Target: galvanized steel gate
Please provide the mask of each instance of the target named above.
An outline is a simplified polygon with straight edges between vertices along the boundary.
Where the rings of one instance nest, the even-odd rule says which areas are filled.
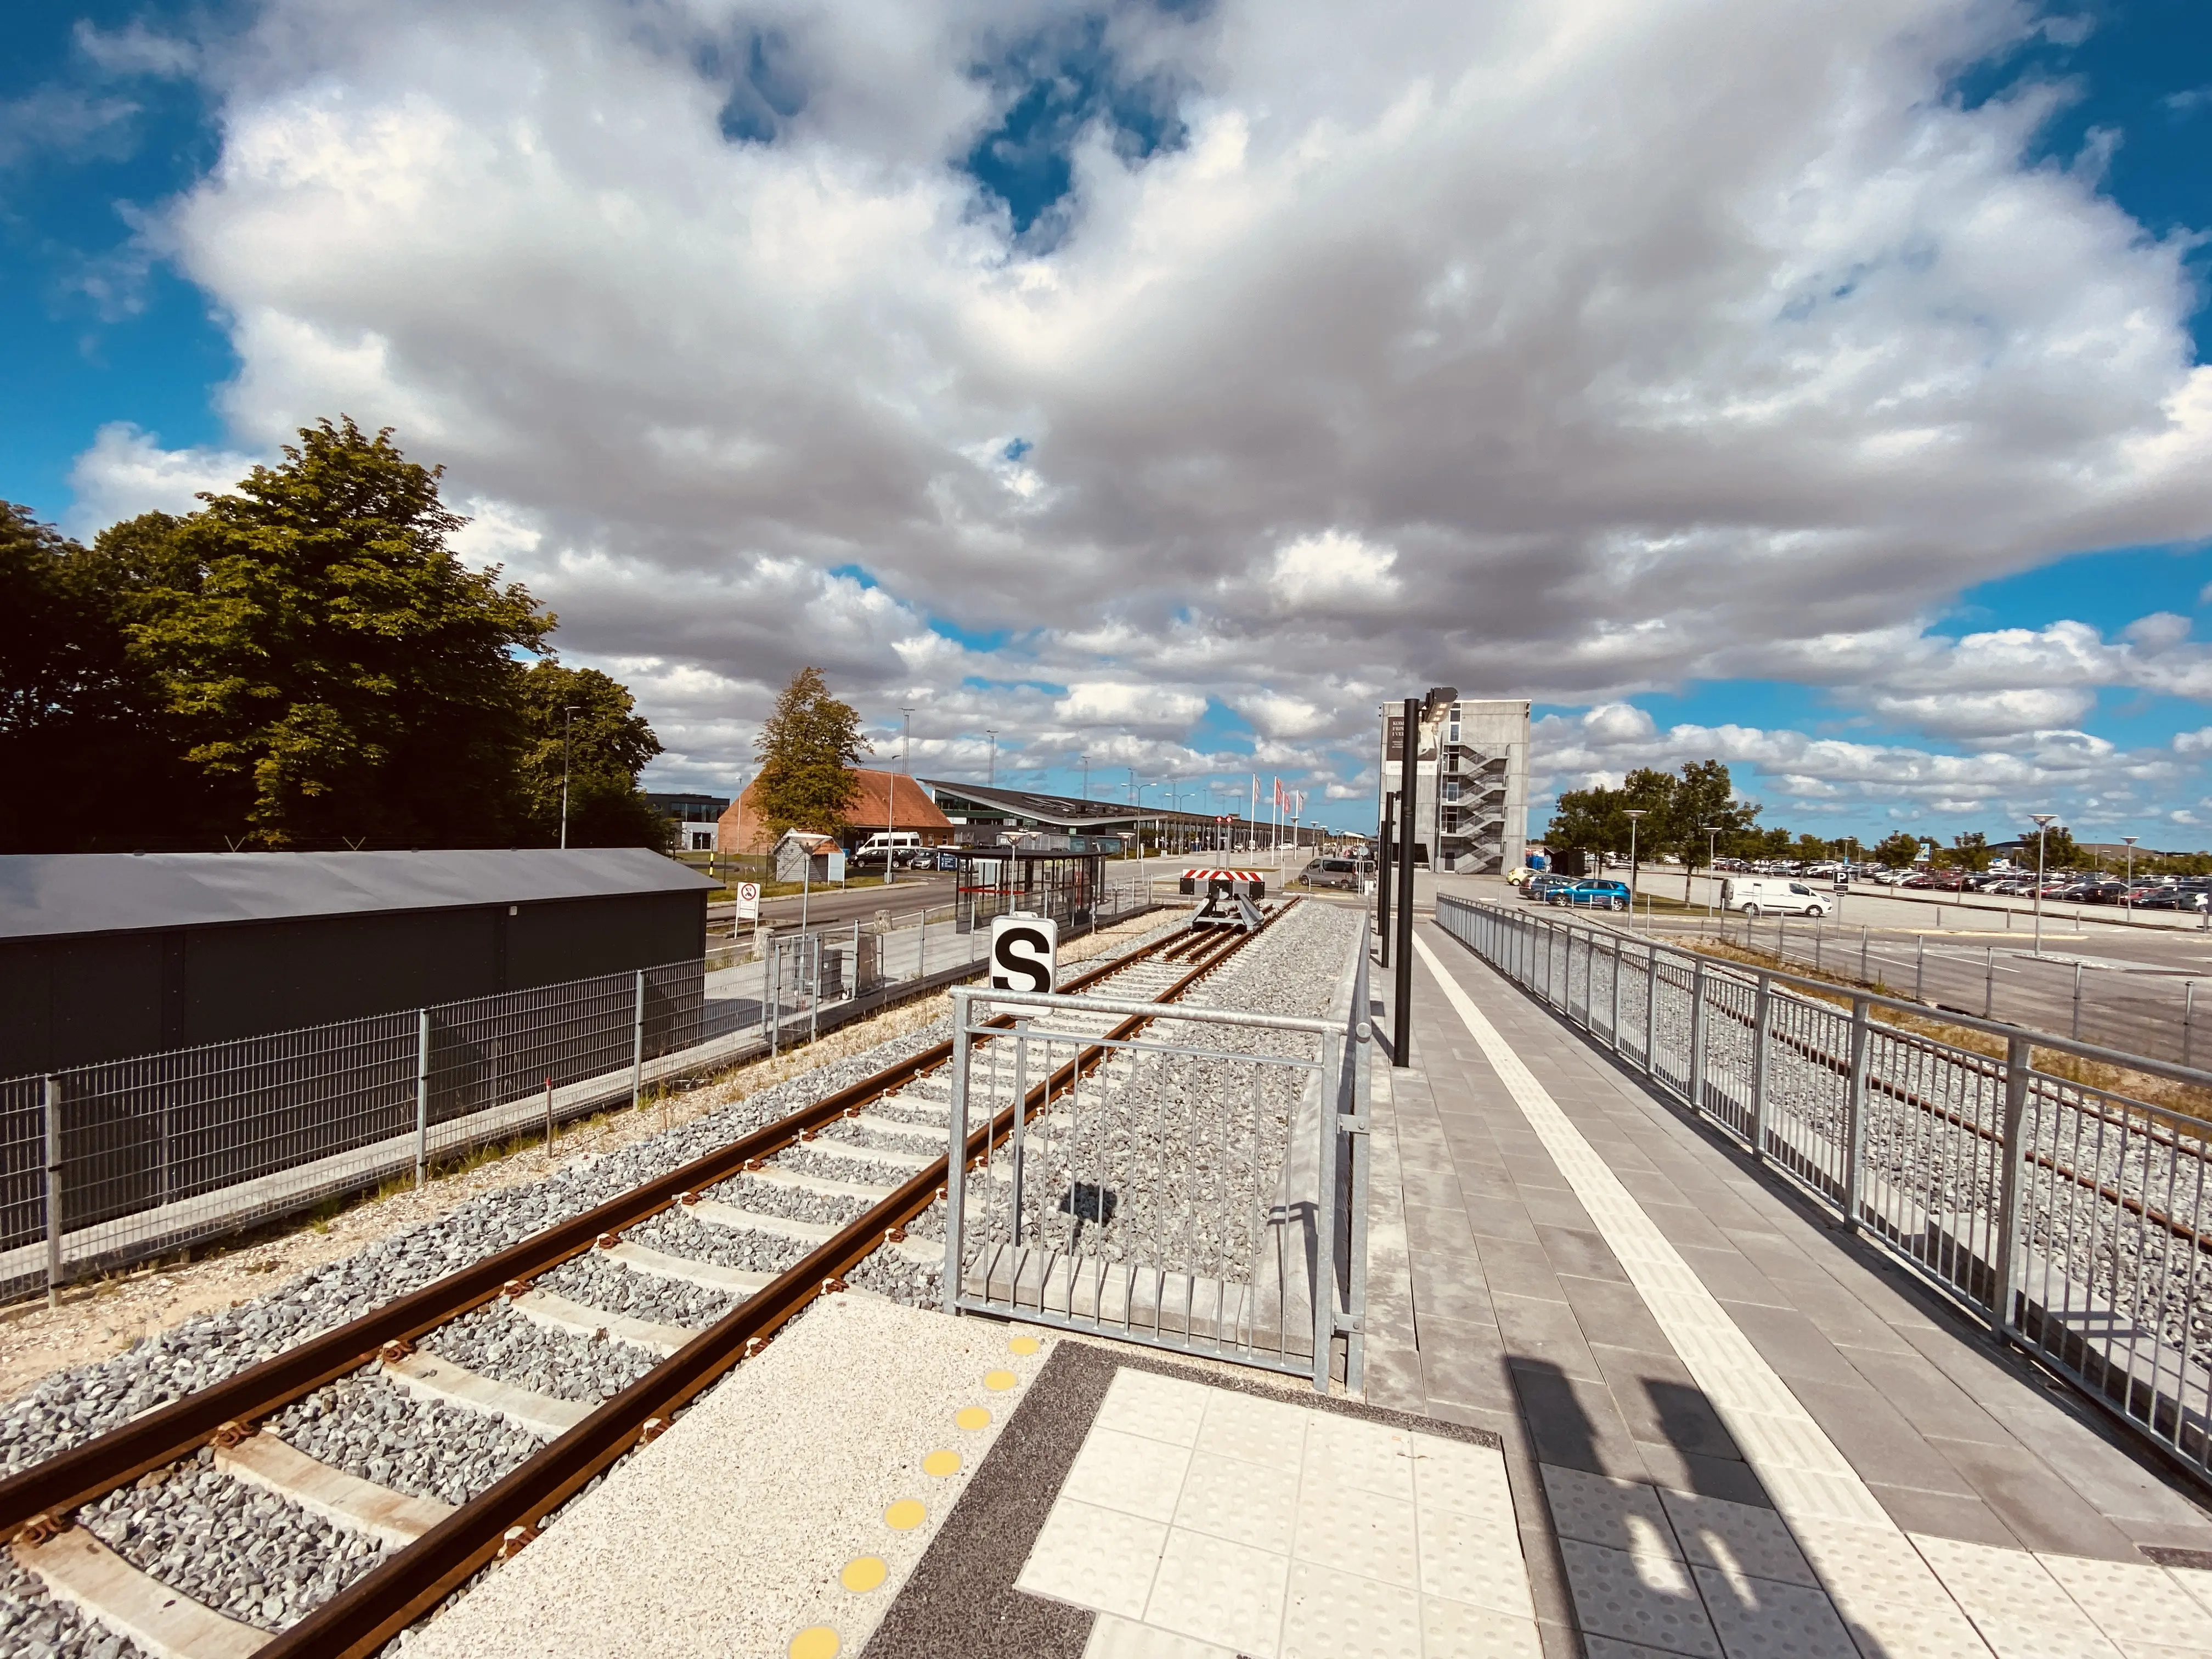
[[[1365,929],[1323,1020],[1086,997],[957,989],[950,1120],[954,1146],[990,1121],[989,1148],[971,1170],[955,1158],[948,1173],[945,1304],[954,1310],[1042,1323],[1308,1376],[1324,1393],[1333,1372],[1357,1389],[1363,1362],[1370,1053]],[[988,1024],[998,1014],[1015,1017],[1012,1032]]]

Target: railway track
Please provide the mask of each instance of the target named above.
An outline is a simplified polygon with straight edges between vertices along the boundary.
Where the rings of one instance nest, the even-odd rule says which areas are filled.
[[[50,1595],[148,1652],[198,1659],[370,1655],[468,1583],[488,1564],[525,1547],[552,1516],[818,1297],[878,1281],[933,1278],[943,1264],[942,1198],[949,1158],[949,1040],[914,1054],[658,1177],[219,1382],[0,1480],[0,1540]],[[320,1527],[325,1561],[306,1574],[320,1599],[288,1623],[238,1585],[270,1565],[160,1571],[170,1559],[145,1539],[118,1538],[107,1507],[150,1488],[179,1491],[184,1516],[211,1484],[227,1493],[256,1488]],[[363,1476],[402,1458],[313,1457],[299,1445],[343,1447],[347,1400],[362,1395],[390,1420],[396,1401],[442,1425],[486,1423],[511,1468],[457,1503],[426,1497],[422,1468],[394,1485]],[[1060,988],[1171,1005],[1257,935],[1194,933],[1159,939],[1071,978]],[[1028,1091],[1027,1111],[1043,1109],[1104,1051],[1088,1047]],[[976,1159],[1012,1127],[1011,1101],[964,1150]],[[1150,1017],[1097,1021],[1100,1038],[1133,1035]]]

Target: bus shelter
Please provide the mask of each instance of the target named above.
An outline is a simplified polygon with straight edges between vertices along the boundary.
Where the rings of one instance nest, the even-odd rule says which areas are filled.
[[[1017,911],[1049,917],[1069,927],[1090,926],[1103,888],[1104,854],[1092,851],[1035,850],[1000,846],[978,848],[939,849],[939,859],[949,856],[955,861],[957,875],[956,920],[960,932],[988,926],[994,918]]]

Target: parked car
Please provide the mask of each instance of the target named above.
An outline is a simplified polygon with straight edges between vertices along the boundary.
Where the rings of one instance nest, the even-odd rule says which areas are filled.
[[[2134,908],[2141,909],[2201,912],[2206,909],[2212,897],[2203,890],[2166,887],[2137,897],[2134,902]]]
[[[1375,874],[1373,862],[1340,857],[1324,857],[1312,860],[1297,879],[1300,883],[1310,887],[1359,890],[1363,878],[1371,878]]]
[[[1753,917],[1768,914],[1800,914],[1815,917],[1826,916],[1831,907],[1831,898],[1801,881],[1781,878],[1736,878],[1722,883],[1721,907]]]
[[[1525,899],[1541,900],[1553,888],[1573,884],[1574,878],[1538,871],[1531,874],[1521,885],[1521,896]]]
[[[1584,878],[1551,886],[1542,896],[1547,905],[1604,908],[1624,912],[1630,908],[1631,893],[1626,883],[1602,878]]]

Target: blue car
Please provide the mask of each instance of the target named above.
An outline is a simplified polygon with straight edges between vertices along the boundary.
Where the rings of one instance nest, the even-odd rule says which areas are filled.
[[[1631,905],[1630,890],[1625,883],[1607,879],[1585,878],[1554,886],[1542,895],[1543,902],[1548,905],[1576,906],[1626,911]]]

